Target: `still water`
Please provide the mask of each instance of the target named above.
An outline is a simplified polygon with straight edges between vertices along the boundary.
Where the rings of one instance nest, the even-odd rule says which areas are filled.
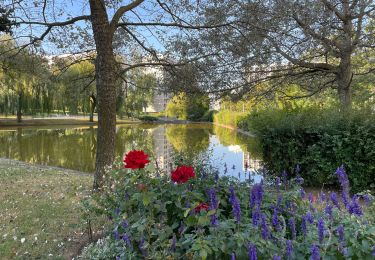
[[[232,175],[243,180],[245,176],[245,169],[247,164],[250,171],[254,172],[260,169],[261,159],[259,148],[259,144],[255,138],[242,135],[232,130],[209,124],[182,124],[168,125],[143,124],[139,125],[118,125],[116,131],[116,155],[120,161],[124,154],[133,149],[142,149],[151,155],[152,160],[156,160],[160,168],[170,171],[178,154],[182,154],[190,158],[204,160],[218,169],[220,174]],[[19,128],[0,130],[0,156],[30,163],[61,167],[87,172],[93,172],[95,167],[96,127],[68,127],[48,128],[50,129],[36,128]],[[259,181],[260,176],[252,174],[255,181]]]

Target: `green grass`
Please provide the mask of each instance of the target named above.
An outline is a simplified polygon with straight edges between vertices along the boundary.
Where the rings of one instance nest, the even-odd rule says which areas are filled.
[[[27,118],[23,119],[21,123],[18,123],[15,118],[0,118],[0,127],[26,126],[39,126],[60,125],[95,125],[97,124],[96,120],[95,122],[91,122],[90,123],[88,119],[73,119],[75,118],[67,119],[64,118],[60,119],[37,119]],[[130,119],[117,119],[115,123],[120,124],[139,123],[141,121],[137,119],[128,118]]]
[[[71,171],[46,167],[39,167],[5,159],[0,159],[0,259],[43,259],[47,258],[54,259],[65,259],[73,256],[82,246],[82,241],[87,241],[86,225],[82,220],[82,210],[80,199],[90,194],[89,190],[92,184],[92,176]]]

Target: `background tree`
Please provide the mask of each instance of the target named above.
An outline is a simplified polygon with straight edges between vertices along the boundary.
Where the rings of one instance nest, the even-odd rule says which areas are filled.
[[[255,92],[257,84],[266,81],[270,82],[268,89],[257,95],[265,95],[271,91],[275,91],[291,84],[298,84],[302,90],[301,97],[310,96],[330,88],[335,90],[342,107],[346,109],[352,105],[353,82],[362,75],[374,72],[375,66],[373,58],[367,55],[375,48],[374,41],[375,30],[371,23],[374,18],[375,4],[370,0],[320,0],[298,1],[284,0],[262,1],[230,1],[210,1],[205,3],[204,22],[214,21],[224,24],[231,22],[229,26],[222,27],[188,36],[182,35],[176,39],[172,51],[187,57],[215,50],[217,54],[196,62],[192,73],[185,74],[185,82],[191,77],[199,78],[199,83],[202,88],[213,93],[221,93],[227,91],[232,97],[239,97],[246,93]],[[360,55],[372,63],[365,67],[358,63],[353,62],[353,57]],[[181,78],[176,72],[176,77]]]
[[[200,12],[198,2],[190,2],[176,0],[165,2],[159,0],[155,1],[136,0],[132,1],[121,1],[89,0],[87,5],[77,1],[72,2],[53,0],[13,1],[7,0],[4,7],[13,6],[15,15],[11,18],[15,20],[11,25],[20,27],[13,33],[18,37],[31,40],[22,46],[39,44],[43,41],[52,42],[72,52],[86,52],[94,48],[96,53],[95,60],[95,69],[97,100],[98,121],[96,167],[94,182],[94,188],[97,189],[102,186],[106,166],[111,165],[114,158],[115,143],[116,105],[116,82],[123,73],[137,67],[152,66],[170,66],[181,62],[175,58],[171,59],[162,55],[158,55],[152,43],[156,43],[158,49],[163,50],[163,41],[162,36],[179,33],[177,29],[206,29],[218,25],[212,24],[198,24],[197,16]],[[115,58],[115,51],[126,56],[134,46],[138,46],[152,58],[136,64],[120,64]],[[64,35],[64,41],[59,41],[59,34]],[[188,62],[183,58],[182,63]],[[189,16],[185,13],[190,10]]]

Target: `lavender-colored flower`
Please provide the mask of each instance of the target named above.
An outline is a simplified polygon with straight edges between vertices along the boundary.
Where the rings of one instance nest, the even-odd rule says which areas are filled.
[[[323,218],[320,218],[318,221],[318,232],[319,242],[322,243],[324,239],[325,227],[324,221]]]
[[[120,236],[117,227],[113,232],[114,239],[117,241],[120,240]]]
[[[145,244],[144,246],[145,242],[143,237],[139,242],[139,249],[141,252],[144,258],[145,257],[146,259],[147,255],[147,251],[145,249]]]
[[[307,222],[311,224],[314,223],[314,218],[311,212],[309,210],[306,214],[306,218]]]
[[[258,184],[255,184],[252,189],[251,191],[250,202],[250,208],[252,208],[255,206],[256,206],[260,207],[261,204],[263,199],[264,193],[263,187],[262,183]]]
[[[367,195],[364,195],[362,196],[366,206],[369,206],[370,204],[371,199],[370,199],[369,195],[365,194]]]
[[[287,240],[286,243],[286,255],[288,259],[291,259],[292,258],[293,250],[293,242],[291,240]]]
[[[216,183],[219,179],[219,171],[215,171],[214,175],[214,179]]]
[[[343,192],[349,192],[349,181],[347,176],[343,165],[336,169],[336,174],[339,180],[339,182]]]
[[[345,191],[343,191],[341,195],[342,200],[344,205],[348,210],[349,207],[349,200],[348,193]]]
[[[341,225],[336,229],[337,236],[338,234],[338,239],[340,243],[343,243],[345,239],[344,227],[345,226]]]
[[[280,210],[281,209],[281,205],[283,200],[283,197],[280,193],[277,198],[277,209]]]
[[[116,214],[114,215],[119,215],[121,211],[120,212],[120,208],[115,208],[114,213]]]
[[[270,237],[270,233],[267,223],[266,215],[264,214],[262,214],[261,217],[261,234],[263,239],[268,239]]]
[[[231,256],[231,260],[236,260],[236,256],[234,252],[232,252]]]
[[[310,203],[313,203],[313,196],[311,192],[309,192],[308,195],[308,199]]]
[[[362,216],[363,214],[362,209],[358,201],[358,197],[355,195],[354,195],[348,207],[348,210],[350,214],[353,214],[357,216]]]
[[[280,224],[277,212],[277,211],[274,207],[273,213],[271,219],[272,226],[276,229],[274,230],[280,231]]]
[[[299,175],[298,174],[296,178],[296,182],[298,185],[302,185],[304,183],[304,179]]]
[[[122,228],[125,229],[128,227],[128,223],[127,220],[122,220],[121,223]]]
[[[332,212],[333,206],[331,204],[327,204],[324,210],[325,211],[325,215],[326,213],[331,219],[332,217]]]
[[[300,195],[301,199],[305,199],[306,198],[306,194],[304,189],[301,187],[300,190]]]
[[[257,253],[256,246],[254,244],[250,243],[248,245],[248,252],[249,260],[257,260]]]
[[[231,186],[229,190],[230,192],[230,196],[229,200],[232,205],[232,211],[238,225],[240,223],[241,219],[241,210],[239,201],[235,194],[233,186],[232,188]]]
[[[127,233],[125,233],[122,238],[126,244],[128,248],[132,249],[132,244],[130,238]]]
[[[209,198],[210,202],[210,210],[217,209],[218,205],[218,201],[217,198],[215,188],[210,188],[208,191]]]
[[[259,225],[259,221],[261,217],[261,213],[259,208],[257,206],[254,210],[253,208],[252,215],[252,222],[254,226],[258,226]]]
[[[121,259],[120,256],[116,256],[116,260],[120,260]]]
[[[216,214],[212,214],[210,217],[210,222],[213,227],[217,227],[219,223],[218,222],[217,216]]]
[[[281,260],[281,257],[277,255],[274,255],[272,259],[275,260]]]
[[[296,239],[296,223],[294,218],[293,217],[288,220],[289,225],[292,237],[292,239]]]
[[[320,192],[319,197],[319,202],[322,203],[326,200],[326,194],[324,192]]]
[[[319,247],[315,244],[314,243],[311,247],[310,252],[311,250],[311,260],[320,260],[320,251]]]
[[[172,238],[171,245],[171,250],[172,252],[176,252],[176,237],[174,233]]]
[[[375,244],[373,247],[372,256],[375,256]]]
[[[339,203],[338,197],[336,193],[335,192],[331,192],[330,194],[330,198],[334,206],[337,206],[335,207],[340,208]]]

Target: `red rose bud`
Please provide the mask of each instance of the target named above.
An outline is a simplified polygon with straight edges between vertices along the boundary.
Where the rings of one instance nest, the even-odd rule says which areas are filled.
[[[173,172],[172,170],[171,177],[172,181],[177,183],[180,184],[187,182],[190,179],[195,177],[195,173],[192,167],[190,166],[178,166]]]
[[[205,203],[200,203],[199,205],[194,208],[194,212],[197,213],[201,212],[202,210],[207,211],[209,210],[209,205]]]
[[[140,151],[135,150],[128,152],[125,156],[124,161],[125,165],[123,166],[126,168],[135,169],[144,168],[146,164],[150,162],[148,159],[148,156],[150,155],[145,154],[144,151]]]

